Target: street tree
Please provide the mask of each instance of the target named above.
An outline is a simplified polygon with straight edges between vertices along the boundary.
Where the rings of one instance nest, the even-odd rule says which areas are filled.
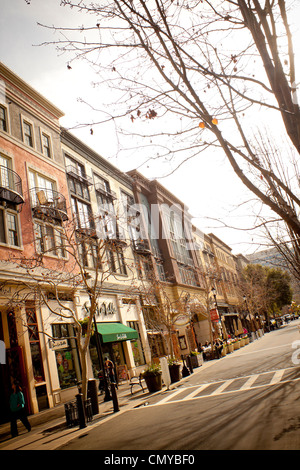
[[[247,308],[250,314],[254,315],[257,314],[264,316],[267,322],[270,314],[273,313],[278,313],[282,307],[291,303],[292,297],[292,292],[289,275],[281,269],[277,268],[271,268],[267,266],[263,266],[258,264],[250,264],[243,270],[241,282],[241,294],[246,298]]]
[[[54,42],[59,51],[66,52],[70,58],[67,65],[71,72],[75,59],[88,61],[98,73],[98,88],[109,86],[113,92],[111,105],[104,104],[99,122],[120,121],[119,133],[135,136],[138,148],[143,141],[146,147],[158,141],[158,151],[149,158],[177,159],[178,165],[190,158],[196,157],[202,160],[214,149],[221,149],[235,173],[245,186],[287,226],[297,241],[300,233],[299,200],[293,178],[297,173],[296,169],[288,182],[278,174],[278,168],[267,163],[255,137],[258,128],[264,126],[270,130],[277,122],[296,154],[300,153],[300,112],[297,99],[296,64],[291,23],[296,2],[281,0],[232,0],[211,2],[207,0],[173,1],[116,0],[94,3],[64,0],[60,4],[81,11],[83,20],[86,12],[86,22],[76,29],[56,25],[49,28],[62,32],[62,37]],[[130,129],[126,124],[126,119],[133,125]]]
[[[14,285],[13,293],[8,300],[9,305],[17,314],[18,318],[28,330],[30,334],[44,334],[51,340],[56,340],[48,330],[47,325],[43,324],[41,330],[32,332],[26,317],[22,317],[22,309],[28,302],[36,308],[47,307],[50,316],[56,321],[64,321],[73,327],[74,335],[69,339],[76,339],[81,369],[82,388],[83,400],[87,398],[88,369],[87,359],[91,337],[95,333],[94,328],[95,317],[99,310],[99,303],[106,283],[113,282],[118,277],[117,260],[121,257],[129,277],[135,276],[135,272],[132,268],[132,260],[124,255],[125,249],[128,244],[128,238],[121,238],[115,233],[107,233],[107,215],[96,215],[98,216],[81,214],[79,223],[79,218],[75,216],[66,221],[62,220],[51,221],[56,224],[53,232],[45,237],[35,228],[34,238],[31,243],[35,246],[34,254],[29,257],[27,253],[31,250],[24,250],[24,254],[20,255],[14,254],[7,260],[10,269],[16,273],[15,281],[7,281],[10,285]],[[89,299],[84,305],[85,309],[83,317],[76,309],[75,296],[83,296]],[[49,215],[41,212],[40,216],[49,222]],[[67,294],[67,300],[73,299],[73,303],[65,302]],[[100,367],[103,358],[99,357]]]

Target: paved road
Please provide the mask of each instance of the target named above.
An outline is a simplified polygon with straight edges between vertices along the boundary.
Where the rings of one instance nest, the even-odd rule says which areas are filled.
[[[300,321],[294,321],[282,328],[266,335],[253,343],[205,368],[202,372],[190,376],[175,390],[170,390],[152,397],[142,406],[115,416],[112,420],[104,422],[61,448],[70,450],[79,449],[116,450],[121,451],[138,450],[238,450],[300,449],[300,417],[299,413],[300,385],[300,340],[299,329]]]

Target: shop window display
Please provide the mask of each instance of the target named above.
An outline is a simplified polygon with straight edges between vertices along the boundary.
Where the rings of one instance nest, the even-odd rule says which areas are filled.
[[[132,321],[127,323],[129,327],[134,329],[138,332],[139,338],[134,340],[131,340],[131,346],[135,364],[136,367],[140,366],[145,364],[145,359],[143,351],[142,344],[140,338],[139,327],[138,322]]]
[[[65,389],[71,387],[75,385],[77,380],[79,363],[75,339],[73,339],[74,335],[73,328],[71,325],[63,324],[53,324],[52,327],[52,332],[54,340],[66,338],[66,346],[59,349],[55,350],[56,363],[57,367],[60,385],[61,389]]]

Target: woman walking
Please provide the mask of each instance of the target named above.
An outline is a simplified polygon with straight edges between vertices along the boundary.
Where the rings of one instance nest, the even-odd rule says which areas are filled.
[[[25,403],[24,395],[23,395],[21,387],[17,384],[12,384],[13,391],[10,397],[10,401],[11,423],[11,431],[12,437],[18,436],[17,421],[19,418],[28,431],[31,431],[31,426],[29,422],[26,414]]]

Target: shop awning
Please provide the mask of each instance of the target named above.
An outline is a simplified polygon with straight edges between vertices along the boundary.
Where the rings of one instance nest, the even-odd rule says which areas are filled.
[[[120,323],[110,323],[97,323],[97,332],[101,335],[103,343],[108,343],[112,342],[125,341],[134,339],[138,339],[138,334],[136,330],[124,325]]]

